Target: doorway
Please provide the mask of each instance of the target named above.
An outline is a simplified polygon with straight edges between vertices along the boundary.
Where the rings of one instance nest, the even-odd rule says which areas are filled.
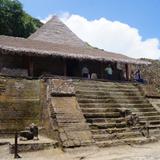
[[[73,77],[77,77],[80,76],[79,73],[79,61],[74,59],[71,59],[66,61],[67,71],[67,76]]]

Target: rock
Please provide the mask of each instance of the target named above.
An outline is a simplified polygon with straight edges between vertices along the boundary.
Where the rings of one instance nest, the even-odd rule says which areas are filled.
[[[65,133],[60,133],[60,137],[62,142],[67,141],[67,137]]]

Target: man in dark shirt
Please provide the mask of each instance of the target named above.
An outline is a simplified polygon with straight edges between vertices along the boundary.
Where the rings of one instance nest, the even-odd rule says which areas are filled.
[[[30,126],[30,132],[33,134],[34,140],[38,140],[39,139],[38,136],[38,128],[33,122]]]

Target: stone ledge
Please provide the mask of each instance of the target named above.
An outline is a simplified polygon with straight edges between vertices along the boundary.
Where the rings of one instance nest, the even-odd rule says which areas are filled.
[[[18,139],[18,152],[28,152],[33,151],[42,150],[50,148],[57,148],[58,146],[58,142],[54,140],[44,137],[42,137],[40,136],[38,141],[33,140],[25,141],[19,141]],[[9,144],[9,149],[10,153],[14,153],[14,149],[15,145],[14,142],[14,138],[9,138],[7,139],[1,139],[0,142],[1,145],[5,144]]]

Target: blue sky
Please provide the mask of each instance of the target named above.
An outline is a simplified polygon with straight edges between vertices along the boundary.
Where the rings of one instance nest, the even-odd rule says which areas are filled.
[[[151,58],[155,59],[160,58],[160,0],[19,0],[23,5],[25,11],[34,17],[38,18],[43,20],[50,15],[63,15],[63,13],[69,13],[71,17],[67,19],[63,19],[64,23],[75,33],[83,40],[86,41],[92,45],[106,50],[125,54],[128,56],[136,58]],[[91,29],[88,31],[88,27]],[[97,20],[97,22],[94,21]]]
[[[143,37],[144,38],[151,38],[156,37],[160,39],[160,0],[19,0],[21,1],[23,5],[25,10],[30,14],[35,17],[43,18],[48,16],[50,14],[59,14],[63,12],[68,12],[72,14],[77,14],[82,16],[90,20],[92,19],[96,19],[102,17],[104,17],[108,19],[113,21],[117,20],[121,22],[129,24],[130,26],[138,28],[140,33]]]

